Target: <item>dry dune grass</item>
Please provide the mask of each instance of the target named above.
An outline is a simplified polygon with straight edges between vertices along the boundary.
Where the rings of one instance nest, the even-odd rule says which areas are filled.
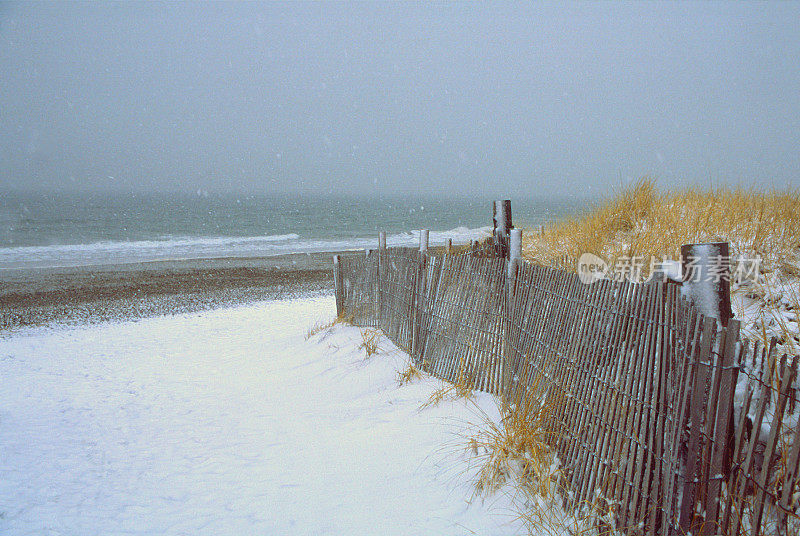
[[[361,329],[360,332],[362,340],[358,348],[364,350],[367,359],[383,351],[379,344],[382,336],[382,331],[375,329]]]
[[[339,319],[334,319],[329,321],[318,321],[314,324],[308,327],[305,336],[305,340],[309,340],[311,338],[324,331],[329,330],[337,323],[339,322]]]
[[[445,400],[471,399],[473,395],[472,380],[466,372],[466,367],[463,357],[459,362],[459,372],[456,381],[453,383],[443,380],[440,387],[432,393],[427,401],[421,405],[420,410],[430,407],[435,407]]]
[[[482,462],[479,479],[476,485],[478,491],[494,491],[504,484],[510,477],[515,476],[521,486],[532,495],[547,497],[553,496],[557,470],[546,436],[546,426],[553,409],[553,405],[543,404],[539,400],[528,399],[514,411],[507,412],[499,423],[485,417],[477,435],[469,439],[468,444],[471,451]]]
[[[604,257],[611,265],[617,258],[637,256],[678,259],[682,244],[724,241],[731,242],[731,257],[758,258],[768,267],[776,268],[785,263],[796,265],[798,248],[800,244],[800,192],[794,190],[762,192],[751,190],[723,188],[707,189],[692,188],[679,191],[658,191],[653,180],[645,178],[624,189],[615,197],[589,209],[584,213],[562,220],[547,228],[542,237],[530,232],[524,234],[523,255],[533,262],[575,271],[577,260],[584,251]]]
[[[409,361],[407,367],[403,370],[397,372],[396,380],[399,388],[404,385],[412,383],[417,380],[422,379],[422,371],[416,367],[412,361]]]

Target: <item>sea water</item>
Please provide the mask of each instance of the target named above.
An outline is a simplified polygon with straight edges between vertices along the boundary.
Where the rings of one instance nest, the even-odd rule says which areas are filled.
[[[295,253],[376,248],[378,231],[387,231],[389,246],[417,245],[419,229],[429,229],[431,245],[444,244],[448,238],[457,244],[490,235],[492,223],[492,200],[477,197],[443,198],[331,196],[311,195],[245,195],[214,193],[86,194],[0,193],[0,269],[34,268],[141,262],[158,260],[236,257],[258,257]],[[576,199],[529,199],[512,201],[514,224],[518,227],[537,225],[581,209],[584,203]]]

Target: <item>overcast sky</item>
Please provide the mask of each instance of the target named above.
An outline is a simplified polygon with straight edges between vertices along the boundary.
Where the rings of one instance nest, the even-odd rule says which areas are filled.
[[[190,4],[0,3],[0,188],[293,191],[308,190],[381,193],[427,191],[490,195],[600,193],[610,186],[649,174],[663,186],[728,184],[800,187],[800,3],[642,3],[630,4],[396,4],[372,3]]]

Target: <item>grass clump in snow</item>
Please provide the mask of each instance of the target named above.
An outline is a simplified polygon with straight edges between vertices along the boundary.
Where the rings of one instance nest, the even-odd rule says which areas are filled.
[[[397,380],[398,388],[411,383],[422,378],[422,372],[415,366],[413,362],[409,361],[408,366],[403,370],[397,372]]]
[[[350,313],[342,312],[335,320],[336,323],[341,323],[349,325],[354,325],[354,314]]]
[[[339,318],[334,319],[329,321],[319,321],[308,327],[305,336],[305,340],[308,340],[313,337],[322,332],[330,329],[339,322]]]
[[[546,432],[555,404],[549,405],[540,401],[526,401],[519,410],[508,413],[499,423],[484,415],[478,434],[468,440],[468,449],[479,465],[475,486],[476,495],[494,494],[499,491],[510,494],[518,507],[517,516],[524,523],[528,533],[537,535],[572,536],[579,534],[590,536],[598,536],[620,532],[618,527],[614,528],[614,512],[611,506],[599,496],[592,502],[586,502],[568,507],[565,503],[565,497],[570,497],[569,486],[558,460],[551,448],[552,432]]]
[[[533,495],[539,495],[550,499],[553,495],[554,483],[559,470],[547,442],[546,423],[552,409],[541,402],[532,403],[526,401],[517,409],[506,413],[498,423],[481,411],[482,422],[478,429],[478,433],[469,439],[468,448],[481,467],[476,485],[477,493],[496,491],[514,475],[517,484]]]
[[[468,399],[473,396],[472,390],[458,385],[443,381],[441,386],[433,392],[427,401],[420,406],[420,410],[439,405],[442,401],[449,400]]]
[[[308,340],[317,335],[324,332],[324,334],[320,340],[323,340],[330,334],[333,327],[338,324],[346,324],[351,325],[353,319],[352,315],[340,315],[328,321],[318,321],[308,327],[305,336],[305,340]]]
[[[367,359],[382,351],[382,349],[379,345],[380,340],[382,335],[380,331],[376,329],[361,329],[360,332],[362,340],[358,348],[365,350],[365,356]]]
[[[420,406],[420,410],[436,406],[445,400],[471,399],[473,395],[472,387],[473,383],[470,375],[466,373],[464,360],[462,357],[459,361],[459,373],[455,382],[451,383],[443,380],[440,387],[432,393],[428,400]]]

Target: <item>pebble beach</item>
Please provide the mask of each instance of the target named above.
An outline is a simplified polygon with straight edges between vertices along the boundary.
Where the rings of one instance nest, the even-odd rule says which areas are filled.
[[[92,323],[110,320],[122,320],[191,312],[266,300],[285,299],[329,294],[333,292],[333,253],[303,253],[255,258],[233,258],[162,261],[124,264],[34,269],[0,270],[0,334],[25,326]]]

